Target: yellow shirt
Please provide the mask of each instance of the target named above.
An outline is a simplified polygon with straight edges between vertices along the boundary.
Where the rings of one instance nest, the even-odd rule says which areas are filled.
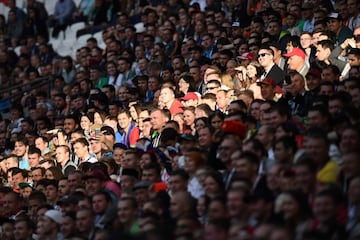
[[[335,183],[337,179],[337,175],[338,169],[339,167],[337,163],[332,160],[329,160],[325,165],[324,167],[320,169],[320,170],[317,174],[317,180],[322,183]]]

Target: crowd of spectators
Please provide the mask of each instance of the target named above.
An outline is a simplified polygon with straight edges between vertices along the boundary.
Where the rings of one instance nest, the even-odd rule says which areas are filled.
[[[219,0],[137,0],[133,1],[101,0],[57,0],[53,12],[48,12],[41,1],[24,0],[25,7],[18,7],[15,0],[1,1],[10,11],[0,17],[0,73],[1,89],[12,88],[1,95],[2,100],[12,99],[8,113],[3,110],[0,120],[0,240],[158,239],[253,240],[351,240],[360,239],[360,3],[356,0],[329,1],[325,0],[273,0],[267,1]],[[77,36],[102,32],[103,48],[93,36],[71,56],[55,51],[50,43],[73,24],[85,21],[84,28],[78,30]],[[33,89],[32,84],[40,78],[47,79],[47,84]]]

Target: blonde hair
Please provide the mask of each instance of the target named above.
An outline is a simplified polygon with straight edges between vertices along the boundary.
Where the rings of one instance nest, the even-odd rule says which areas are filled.
[[[220,75],[222,85],[224,85],[231,89],[234,89],[234,83],[232,78],[230,74],[226,73],[224,73]]]

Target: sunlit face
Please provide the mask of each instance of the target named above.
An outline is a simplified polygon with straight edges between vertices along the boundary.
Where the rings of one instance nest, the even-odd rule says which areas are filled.
[[[95,112],[94,115],[94,124],[98,124],[102,125],[103,123],[103,121],[101,115],[97,112]]]
[[[195,114],[191,111],[190,110],[186,110],[185,112],[184,110],[184,119],[185,125],[190,126],[194,123],[195,118]]]
[[[120,113],[118,116],[118,123],[120,127],[120,128],[125,129],[127,129],[129,126],[131,122],[131,118],[125,113]]]
[[[87,116],[82,116],[81,118],[80,125],[82,129],[89,129],[92,124],[90,120]]]

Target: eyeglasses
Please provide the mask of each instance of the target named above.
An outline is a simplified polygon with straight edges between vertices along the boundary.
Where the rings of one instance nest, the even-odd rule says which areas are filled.
[[[260,53],[259,55],[258,53],[258,58],[263,57],[267,56],[265,55],[271,55],[268,53]]]

